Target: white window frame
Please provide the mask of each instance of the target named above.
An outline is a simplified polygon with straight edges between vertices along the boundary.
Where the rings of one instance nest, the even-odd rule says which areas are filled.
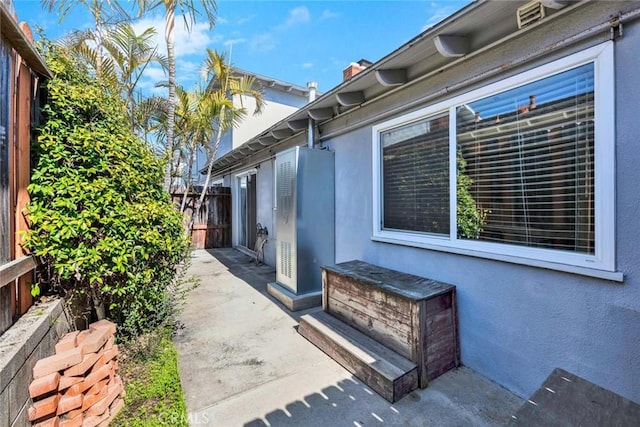
[[[500,81],[376,125],[372,127],[373,155],[373,227],[372,240],[462,254],[546,268],[619,281],[623,280],[623,274],[615,271],[615,153],[614,42],[606,42]],[[591,255],[551,249],[538,248],[457,238],[456,203],[456,181],[456,107],[501,92],[577,67],[587,63],[594,63],[595,119],[595,213],[595,253]],[[381,134],[386,131],[449,110],[450,120],[449,145],[450,189],[450,235],[446,236],[407,231],[386,229],[382,228],[383,216]]]

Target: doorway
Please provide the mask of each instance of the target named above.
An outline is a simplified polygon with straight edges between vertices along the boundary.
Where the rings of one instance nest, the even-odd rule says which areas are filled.
[[[256,185],[257,177],[255,173],[251,173],[238,177],[238,218],[239,222],[238,233],[238,245],[243,246],[251,250],[254,250],[256,240],[257,226]]]

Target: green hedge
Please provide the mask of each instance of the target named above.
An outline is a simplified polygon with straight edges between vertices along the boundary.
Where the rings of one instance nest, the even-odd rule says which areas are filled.
[[[81,64],[71,58],[58,47],[48,46],[45,53],[49,67],[56,75],[47,84],[49,99],[44,109],[45,123],[40,129],[34,148],[36,163],[29,189],[31,201],[27,208],[31,229],[25,236],[26,247],[39,256],[43,264],[43,280],[76,302],[75,306],[94,317],[106,316],[120,324],[119,331],[132,335],[150,328],[162,321],[167,313],[167,290],[174,280],[176,269],[187,254],[188,244],[184,237],[181,215],[175,210],[166,191],[162,189],[163,164],[129,128],[124,104],[119,94],[111,92],[87,73]]]

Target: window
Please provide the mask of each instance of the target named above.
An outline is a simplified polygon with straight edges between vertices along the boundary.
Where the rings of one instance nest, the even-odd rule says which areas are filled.
[[[374,239],[444,250],[590,274],[586,269],[614,271],[613,166],[613,56],[611,44],[604,44],[374,127],[374,163],[379,172],[374,193]]]
[[[448,235],[450,226],[449,205],[449,120],[448,113],[433,116],[427,119],[386,131],[380,134],[383,160],[384,228]]]

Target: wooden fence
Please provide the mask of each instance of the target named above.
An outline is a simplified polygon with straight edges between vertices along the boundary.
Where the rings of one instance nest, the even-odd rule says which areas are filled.
[[[196,215],[192,232],[192,243],[195,249],[205,249],[214,248],[231,247],[231,192],[229,187],[213,187],[208,190],[202,207]],[[187,207],[185,211],[187,221],[191,216],[200,195],[197,191],[187,195]],[[175,203],[179,207],[182,201],[183,194],[177,193],[172,194]]]
[[[31,160],[30,145],[32,127],[37,126],[40,115],[41,85],[43,81],[52,75],[34,47],[30,28],[24,23],[19,24],[10,9],[11,2],[0,2],[0,334],[10,327],[16,317],[26,312],[32,303],[30,288],[35,262],[32,256],[26,256],[21,243],[21,233],[28,229],[27,219],[23,212],[29,200],[28,188],[31,172],[30,168]]]
[[[28,310],[32,303],[32,298],[30,292],[30,284],[33,279],[33,275],[36,265],[35,260],[33,256],[23,256],[0,267],[0,335],[12,325],[15,318]]]

